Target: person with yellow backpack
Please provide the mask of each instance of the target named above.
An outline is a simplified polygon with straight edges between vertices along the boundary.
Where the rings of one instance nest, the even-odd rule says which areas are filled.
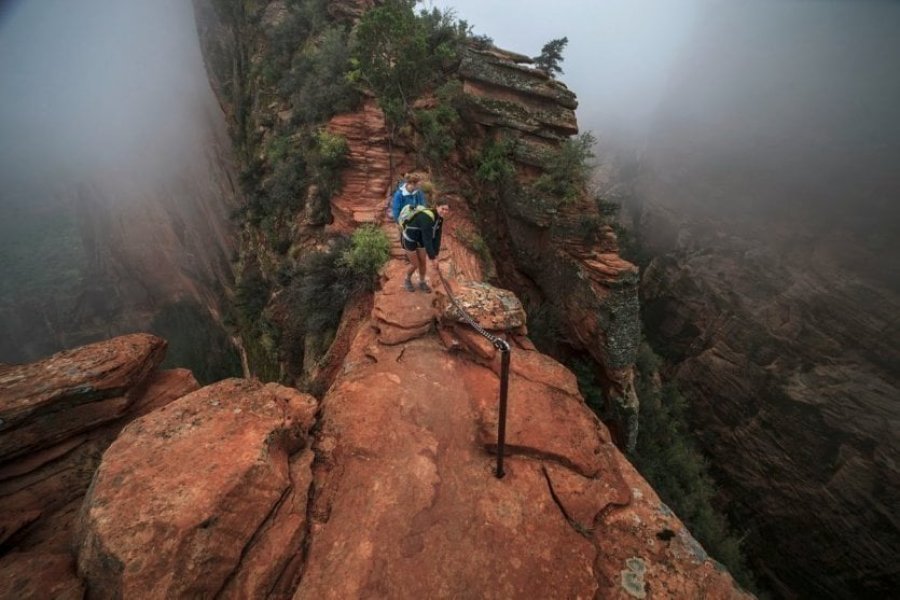
[[[410,292],[414,292],[415,288],[412,281],[412,276],[417,270],[419,277],[418,289],[425,292],[432,292],[426,280],[427,266],[426,258],[431,261],[433,266],[437,269],[436,260],[440,250],[443,219],[449,214],[450,207],[445,200],[438,200],[435,207],[407,205],[399,212],[398,221],[401,232],[401,245],[406,252],[410,263],[404,283],[404,288]]]

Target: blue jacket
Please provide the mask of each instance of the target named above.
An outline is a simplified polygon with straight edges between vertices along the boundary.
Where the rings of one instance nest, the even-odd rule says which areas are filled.
[[[426,206],[426,199],[424,194],[419,188],[410,194],[407,190],[404,184],[398,188],[393,197],[391,207],[392,216],[395,222],[398,220],[401,210],[407,205],[418,206]]]

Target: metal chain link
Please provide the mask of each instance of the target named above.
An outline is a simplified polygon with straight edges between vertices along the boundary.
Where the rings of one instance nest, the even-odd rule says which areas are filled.
[[[501,352],[510,352],[511,348],[508,342],[490,333],[477,323],[465,310],[459,303],[453,294],[446,279],[444,277],[439,267],[435,265],[437,272],[445,290],[451,302],[460,313],[465,321],[477,332],[482,336],[487,339]]]

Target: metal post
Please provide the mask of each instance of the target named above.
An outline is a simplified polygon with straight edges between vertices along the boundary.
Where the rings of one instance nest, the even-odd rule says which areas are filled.
[[[504,458],[506,426],[507,408],[508,385],[510,361],[510,350],[508,346],[501,351],[500,397],[499,400],[499,415],[497,445],[497,463],[496,476],[498,479],[504,477],[503,458]]]

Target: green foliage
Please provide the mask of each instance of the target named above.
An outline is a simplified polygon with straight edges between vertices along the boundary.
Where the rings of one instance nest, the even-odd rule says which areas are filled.
[[[511,159],[516,143],[510,139],[501,139],[499,140],[491,140],[483,146],[477,159],[476,176],[479,180],[501,187],[510,183],[515,175],[515,168]]]
[[[545,71],[552,76],[558,73],[562,75],[563,71],[559,65],[563,61],[562,53],[568,43],[568,38],[565,37],[552,40],[543,46],[540,56],[534,57],[535,63],[537,67]]]
[[[290,0],[287,4],[287,14],[278,26],[271,32],[269,41],[272,52],[275,57],[282,65],[289,61],[291,57],[298,47],[302,47],[303,43],[316,32],[323,29],[327,20],[327,0]]]
[[[710,554],[725,565],[741,584],[752,589],[754,584],[753,577],[740,550],[740,540],[730,531],[726,518],[714,508],[715,486],[708,472],[710,467],[690,436],[686,414],[687,402],[673,383],[659,384],[656,378],[661,360],[647,344],[642,344],[636,360],[637,380],[636,388],[640,403],[640,432],[632,461],[662,499],[687,525],[691,532]],[[602,390],[589,366],[584,364],[576,370],[580,388],[588,404],[604,419],[606,408]]]
[[[199,383],[204,385],[230,377],[240,377],[242,373],[239,355],[231,343],[225,331],[211,316],[207,310],[195,302],[186,300],[166,305],[155,315],[150,327],[151,332],[166,339],[169,344],[162,368],[189,368]]]
[[[422,144],[420,151],[424,159],[438,165],[448,158],[456,145],[456,136],[452,128],[459,123],[459,115],[453,107],[445,104],[440,104],[433,109],[416,111],[415,120],[422,137]]]
[[[575,201],[582,191],[587,181],[590,172],[588,160],[594,157],[593,150],[596,139],[591,133],[587,132],[565,142],[559,149],[548,156],[545,171],[533,184],[534,190],[543,195],[555,198],[564,204]]]
[[[334,134],[323,128],[316,134],[316,148],[315,153],[316,159],[315,163],[319,169],[326,169],[333,172],[338,170],[343,167],[346,163],[349,147],[346,139],[338,134]]]
[[[366,12],[355,30],[355,39],[350,80],[362,83],[374,92],[387,120],[395,127],[405,123],[411,102],[428,87],[445,76],[445,72],[457,63],[468,33],[468,27],[464,22],[455,20],[451,13],[435,9],[415,14],[415,0],[386,0],[383,4]]]
[[[297,267],[284,291],[287,305],[290,309],[282,326],[280,345],[282,354],[291,365],[302,363],[307,335],[319,336],[326,335],[336,330],[344,307],[356,284],[349,269],[341,264],[342,257],[350,247],[349,238],[337,238],[326,251],[314,252],[306,255]]]
[[[295,125],[312,124],[319,123],[338,113],[350,111],[358,104],[359,96],[348,78],[351,65],[348,33],[341,27],[335,26],[324,30],[316,44],[307,45],[302,51],[295,54],[288,72],[281,82],[279,89],[281,94],[289,96],[291,100],[293,121]]]
[[[236,306],[242,319],[246,323],[251,324],[257,321],[268,303],[271,292],[271,286],[258,270],[254,270],[245,274],[238,280],[236,295]]]
[[[364,225],[352,233],[350,247],[343,252],[339,261],[339,266],[348,269],[357,280],[358,285],[366,289],[373,289],[380,270],[390,257],[390,241],[382,229],[374,225]]]

